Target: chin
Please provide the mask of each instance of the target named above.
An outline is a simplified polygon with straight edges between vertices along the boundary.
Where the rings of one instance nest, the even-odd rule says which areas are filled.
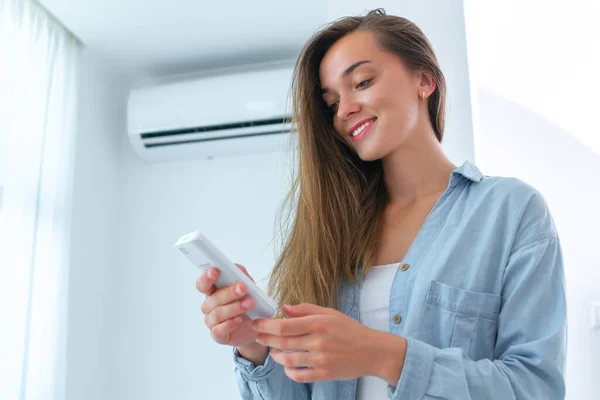
[[[366,149],[363,151],[356,152],[361,160],[369,162],[371,161],[375,161],[381,159],[385,156],[385,153],[377,149]]]
[[[394,151],[395,142],[393,144],[393,138],[386,138],[385,135],[373,135],[378,132],[371,132],[370,137],[366,137],[355,144],[355,151],[361,160],[368,162],[379,160],[384,158]]]
[[[376,160],[380,159],[380,157],[368,155],[369,156],[364,156],[359,154],[360,159],[363,161],[369,162],[376,161]]]

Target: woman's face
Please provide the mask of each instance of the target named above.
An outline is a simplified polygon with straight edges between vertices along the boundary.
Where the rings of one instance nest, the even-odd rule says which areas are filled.
[[[383,158],[403,144],[413,134],[420,118],[427,117],[427,108],[420,97],[424,89],[426,97],[430,92],[430,87],[422,86],[428,84],[425,74],[412,72],[405,68],[398,56],[382,50],[375,36],[371,32],[358,31],[347,35],[340,39],[327,51],[320,64],[319,75],[323,99],[331,111],[335,130],[358,155],[362,160],[371,161]]]

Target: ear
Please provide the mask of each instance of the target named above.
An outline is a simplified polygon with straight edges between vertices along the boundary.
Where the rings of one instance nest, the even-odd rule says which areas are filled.
[[[421,97],[424,91],[426,98],[430,96],[435,90],[437,86],[434,78],[431,73],[423,71],[419,73],[419,79],[418,96]]]

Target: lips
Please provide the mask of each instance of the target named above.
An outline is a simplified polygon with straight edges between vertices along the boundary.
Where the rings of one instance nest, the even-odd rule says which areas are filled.
[[[366,119],[361,121],[353,126],[351,130],[349,130],[349,134],[352,141],[357,141],[364,137],[368,133],[369,133],[377,119],[378,118],[372,118]]]
[[[355,124],[349,129],[348,130],[348,135],[351,136],[352,136],[355,131],[360,127],[366,123],[375,121],[377,119],[376,117],[372,117],[372,118],[363,119]]]

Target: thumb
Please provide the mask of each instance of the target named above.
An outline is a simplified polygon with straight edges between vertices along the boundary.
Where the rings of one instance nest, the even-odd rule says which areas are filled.
[[[303,303],[301,304],[292,306],[290,305],[283,305],[283,311],[288,315],[292,317],[301,317],[310,315],[321,314],[328,314],[330,311],[330,309],[318,306],[313,304],[307,303]]]

